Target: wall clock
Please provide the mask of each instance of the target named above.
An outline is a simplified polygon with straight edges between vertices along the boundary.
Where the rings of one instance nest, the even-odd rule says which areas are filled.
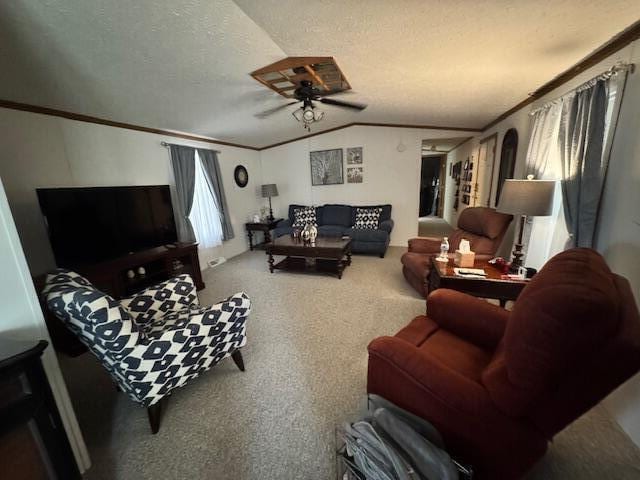
[[[246,187],[248,183],[248,173],[246,168],[241,165],[237,165],[234,171],[234,178],[237,185],[242,188]]]

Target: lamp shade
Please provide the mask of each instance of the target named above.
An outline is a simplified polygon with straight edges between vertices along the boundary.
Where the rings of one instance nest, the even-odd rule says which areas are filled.
[[[278,196],[277,184],[266,184],[261,186],[262,192],[262,196],[263,198],[272,197]]]
[[[507,179],[504,184],[497,209],[499,212],[517,215],[538,216],[544,216],[551,215],[552,211],[555,186],[556,181],[540,180],[519,180]]]

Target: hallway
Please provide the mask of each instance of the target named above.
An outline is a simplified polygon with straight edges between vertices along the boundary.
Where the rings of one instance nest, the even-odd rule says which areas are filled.
[[[419,228],[418,233],[420,237],[442,237],[451,233],[453,229],[444,219],[432,216],[419,218]]]

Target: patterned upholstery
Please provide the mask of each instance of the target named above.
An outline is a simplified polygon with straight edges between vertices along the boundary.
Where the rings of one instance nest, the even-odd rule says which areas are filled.
[[[380,217],[383,208],[376,207],[370,208],[363,208],[357,207],[356,210],[355,222],[353,228],[356,229],[362,229],[375,230],[379,229]]]
[[[238,293],[211,307],[199,307],[193,281],[189,275],[181,275],[119,301],[96,289],[89,281],[78,274],[67,270],[60,270],[48,276],[43,293],[50,310],[68,326],[100,361],[121,388],[135,401],[146,407],[155,404],[175,388],[182,386],[246,344],[246,321],[250,311],[250,299],[243,293]]]
[[[304,207],[294,208],[294,221],[292,226],[296,228],[302,228],[307,225],[317,226],[316,208],[312,206],[310,207]]]

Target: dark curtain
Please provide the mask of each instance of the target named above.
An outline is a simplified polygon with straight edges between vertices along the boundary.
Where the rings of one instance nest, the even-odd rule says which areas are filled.
[[[202,162],[203,169],[211,192],[216,201],[219,210],[223,234],[223,240],[229,240],[235,237],[231,221],[223,185],[221,172],[217,155],[214,151],[202,149],[198,149],[198,154]]]
[[[189,218],[193,202],[195,185],[195,149],[191,147],[187,147],[179,145],[170,145],[171,162],[175,181],[177,195],[176,202],[178,211],[176,217],[176,221],[178,232],[178,239],[182,242],[194,242],[196,239],[194,231]]]
[[[608,95],[608,80],[597,80],[594,85],[576,92],[574,96],[566,101],[563,106],[559,137],[559,149],[562,168],[562,188],[564,213],[571,246],[584,247],[592,247],[594,240],[598,214],[606,173],[608,158],[603,152]]]

